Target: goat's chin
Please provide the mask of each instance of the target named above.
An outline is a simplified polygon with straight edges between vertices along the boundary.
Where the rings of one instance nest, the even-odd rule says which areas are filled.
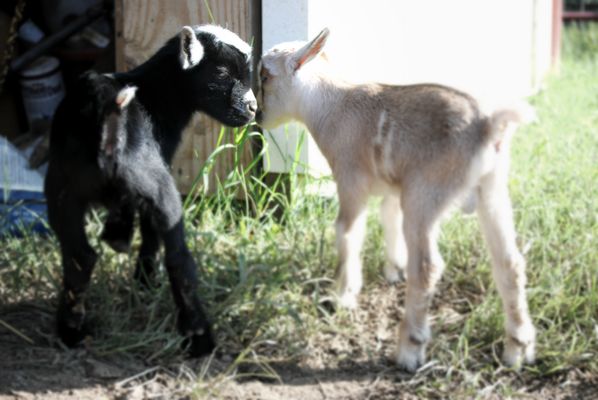
[[[271,130],[276,128],[280,125],[279,124],[275,124],[264,122],[259,122],[258,120],[258,125],[262,128],[267,130]]]
[[[258,112],[256,116],[256,121],[261,128],[268,130],[274,129],[289,121],[287,121],[279,119],[272,119],[264,118],[264,116],[262,113]]]

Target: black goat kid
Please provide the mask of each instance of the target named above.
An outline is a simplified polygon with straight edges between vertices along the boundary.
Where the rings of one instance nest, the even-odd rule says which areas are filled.
[[[146,62],[130,72],[104,76],[91,71],[83,75],[65,98],[57,110],[52,127],[49,166],[45,186],[50,224],[60,242],[63,268],[63,290],[60,296],[57,314],[57,330],[62,341],[69,346],[77,345],[89,332],[85,319],[84,298],[97,257],[87,240],[84,228],[85,214],[90,206],[97,204],[107,207],[109,214],[102,237],[117,251],[127,251],[131,239],[135,213],[139,212],[142,241],[134,277],[146,284],[150,282],[157,266],[160,243],[165,245],[165,262],[178,312],[178,330],[189,339],[191,355],[196,356],[211,352],[214,346],[209,326],[197,295],[196,265],[185,242],[181,200],[168,166],[180,141],[182,132],[194,112],[201,111],[230,126],[241,126],[251,121],[255,114],[256,102],[250,87],[250,47],[232,32],[216,26],[185,27]]]

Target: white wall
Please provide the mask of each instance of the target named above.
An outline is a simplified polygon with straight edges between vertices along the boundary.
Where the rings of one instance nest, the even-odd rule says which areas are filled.
[[[429,0],[423,1],[395,0],[263,0],[263,47],[265,51],[279,42],[294,40],[307,40],[313,37],[325,26],[332,31],[325,50],[341,76],[356,82],[373,81],[400,84],[431,82],[446,84],[468,92],[485,102],[502,104],[528,96],[536,90],[550,66],[551,20],[551,0]],[[321,157],[311,142],[302,154],[302,161],[321,170]],[[270,170],[283,171],[285,166],[279,163],[280,158],[272,150]],[[286,139],[278,131],[273,133],[281,141]]]

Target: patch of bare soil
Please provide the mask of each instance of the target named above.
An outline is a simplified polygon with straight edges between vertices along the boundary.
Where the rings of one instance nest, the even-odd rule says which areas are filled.
[[[218,376],[230,366],[233,355],[221,354],[210,360],[189,361],[181,358],[168,365],[158,365],[121,353],[116,356],[98,356],[91,347],[74,350],[65,349],[58,343],[53,332],[53,309],[51,303],[39,301],[0,307],[0,345],[0,400],[9,399],[120,399],[124,400],[210,398],[235,399],[301,399],[394,399],[453,398],[450,386],[437,388],[428,384],[446,373],[446,368],[431,363],[427,368],[415,375],[409,375],[397,369],[392,362],[392,346],[402,309],[397,305],[403,288],[385,286],[376,289],[372,288],[362,296],[360,309],[347,321],[356,327],[352,335],[343,337],[325,331],[310,339],[303,358],[295,361],[284,360],[268,363],[274,374],[260,378],[264,371],[263,367],[245,364],[230,373],[230,379],[220,379],[211,383],[209,378],[197,385],[198,377]],[[526,383],[525,398],[550,399],[598,399],[598,377],[573,370],[566,374]],[[437,309],[446,314],[445,321],[459,322],[461,317],[454,311],[443,310],[442,304]],[[490,393],[482,398],[499,398]]]

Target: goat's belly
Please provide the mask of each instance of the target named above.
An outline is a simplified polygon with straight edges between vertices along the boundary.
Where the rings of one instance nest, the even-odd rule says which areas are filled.
[[[382,196],[393,195],[397,196],[400,194],[400,190],[399,186],[392,183],[388,183],[382,180],[377,180],[372,184],[371,193],[374,196]]]
[[[106,182],[102,185],[98,199],[101,204],[107,208],[117,207],[121,205],[124,201],[130,201],[131,196],[130,191],[126,190],[125,184],[116,180],[111,180]]]

